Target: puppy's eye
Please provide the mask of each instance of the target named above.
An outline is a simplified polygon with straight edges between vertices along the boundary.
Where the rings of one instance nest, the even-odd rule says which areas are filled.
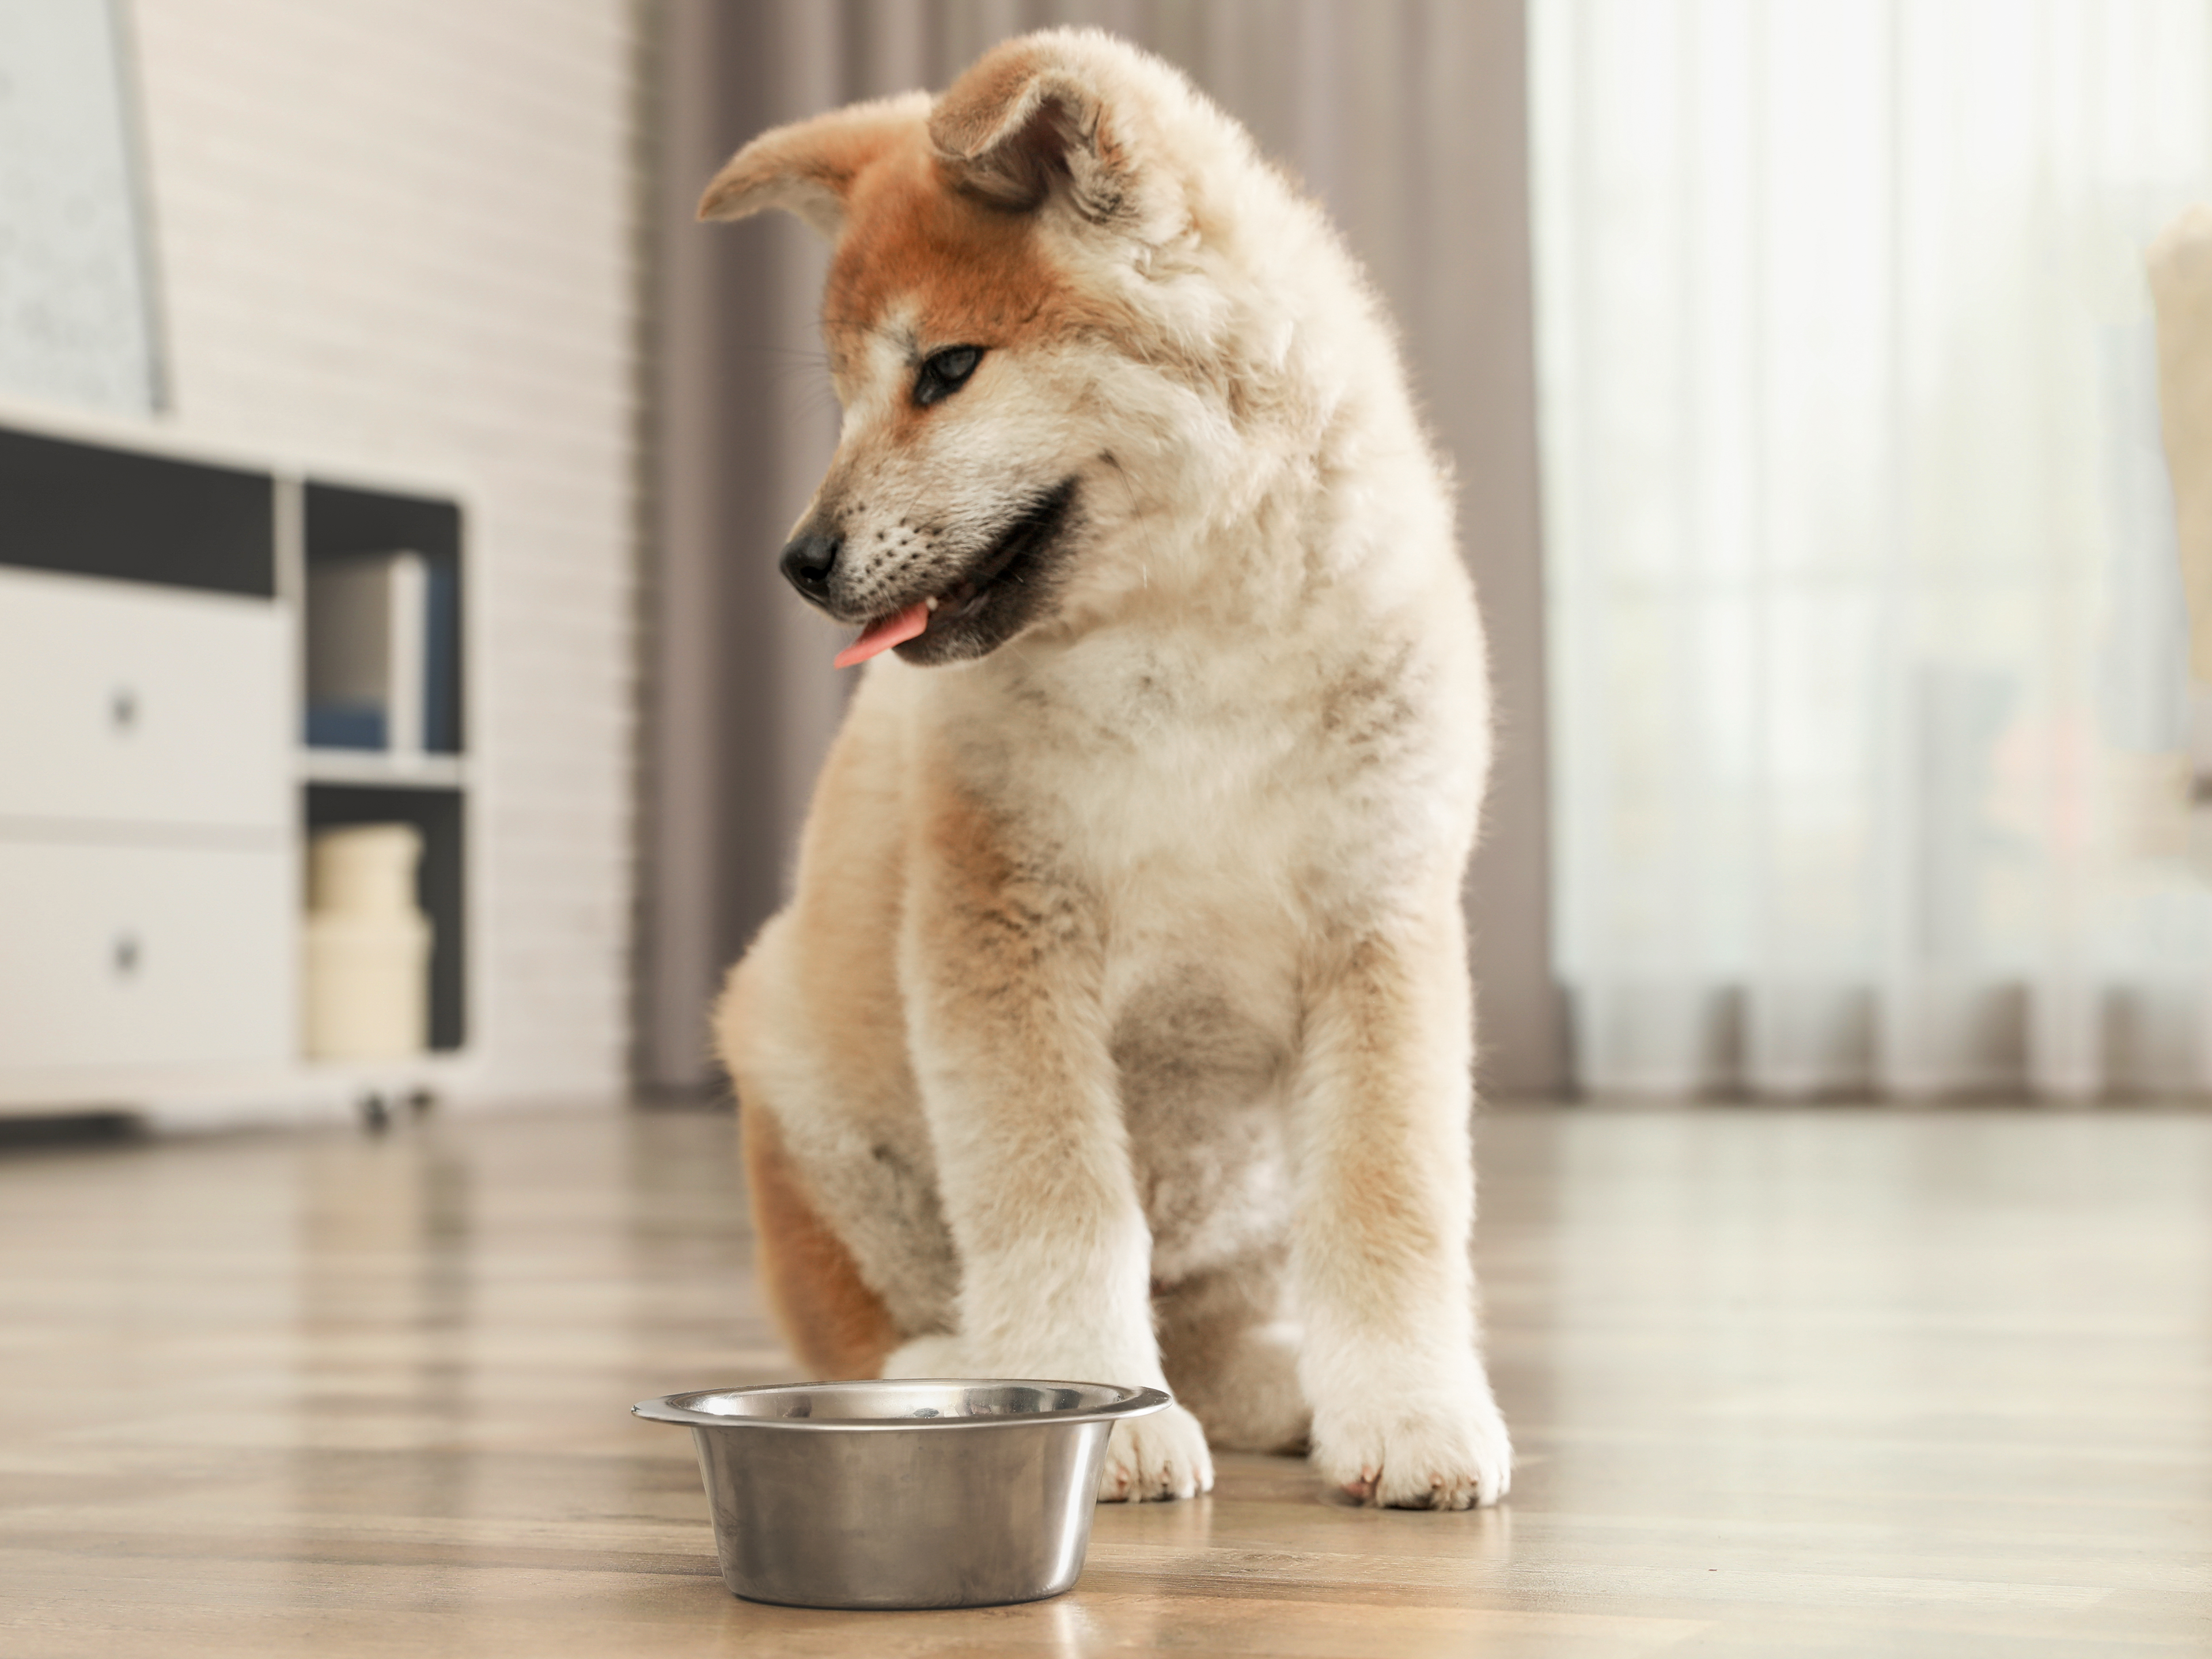
[[[917,374],[914,394],[915,404],[927,407],[960,390],[974,373],[982,356],[982,348],[959,345],[933,353],[922,362]]]

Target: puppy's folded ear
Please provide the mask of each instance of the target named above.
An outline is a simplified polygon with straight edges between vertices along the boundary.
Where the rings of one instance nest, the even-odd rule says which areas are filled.
[[[1174,72],[1097,31],[1063,28],[1006,41],[983,57],[943,95],[929,115],[928,131],[941,161],[961,187],[1007,209],[1034,211],[1058,195],[1086,220],[1143,234],[1155,190],[1146,188],[1148,78]]]
[[[772,208],[791,211],[832,240],[839,234],[853,183],[866,167],[896,143],[917,137],[930,108],[929,94],[917,93],[850,106],[766,131],[740,149],[710,182],[696,211],[700,220],[735,221]]]

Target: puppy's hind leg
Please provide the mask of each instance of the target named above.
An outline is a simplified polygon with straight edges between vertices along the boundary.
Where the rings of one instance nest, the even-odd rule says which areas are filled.
[[[1178,1401],[1199,1419],[1211,1444],[1218,1449],[1284,1453],[1303,1453],[1308,1442],[1311,1416],[1297,1378],[1298,1332],[1279,1318],[1284,1255],[1278,1249],[1193,1276],[1155,1294],[1155,1308],[1164,1372]]]
[[[769,1107],[750,1091],[740,1104],[740,1136],[751,1208],[758,1277],[772,1316],[793,1353],[811,1376],[827,1380],[878,1376],[900,1338],[884,1300],[864,1281],[851,1251],[820,1215]]]

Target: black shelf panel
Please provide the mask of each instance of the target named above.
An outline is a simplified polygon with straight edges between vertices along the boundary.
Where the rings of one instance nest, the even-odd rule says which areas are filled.
[[[410,550],[433,560],[456,561],[460,556],[462,530],[460,508],[450,501],[332,485],[310,481],[305,492],[307,556],[311,558]]]
[[[268,474],[177,460],[0,428],[0,565],[271,599],[276,593],[273,479]]]

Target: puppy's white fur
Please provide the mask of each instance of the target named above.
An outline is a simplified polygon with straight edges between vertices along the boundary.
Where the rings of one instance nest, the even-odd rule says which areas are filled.
[[[1472,1268],[1471,1013],[1459,896],[1489,751],[1483,648],[1442,471],[1416,420],[1391,335],[1367,286],[1318,211],[1258,158],[1244,132],[1165,65],[1097,33],[1055,31],[1001,46],[945,94],[865,105],[763,136],[709,187],[708,217],[790,207],[837,238],[824,321],[845,416],[839,452],[805,523],[842,538],[829,609],[854,623],[943,597],[928,635],[867,667],[811,815],[795,896],[734,973],[716,1028],[741,1097],[768,1286],[796,1348],[818,1369],[1173,1382],[1179,1406],[1117,1430],[1102,1497],[1179,1497],[1209,1486],[1214,1444],[1280,1449],[1306,1439],[1324,1476],[1374,1503],[1451,1508],[1497,1501],[1510,1480],[1510,1444],[1479,1357]],[[986,586],[975,655],[957,632],[955,598],[1026,509],[1064,482],[1073,501],[1019,592]],[[967,384],[924,408],[916,366],[960,344],[986,348]]]

